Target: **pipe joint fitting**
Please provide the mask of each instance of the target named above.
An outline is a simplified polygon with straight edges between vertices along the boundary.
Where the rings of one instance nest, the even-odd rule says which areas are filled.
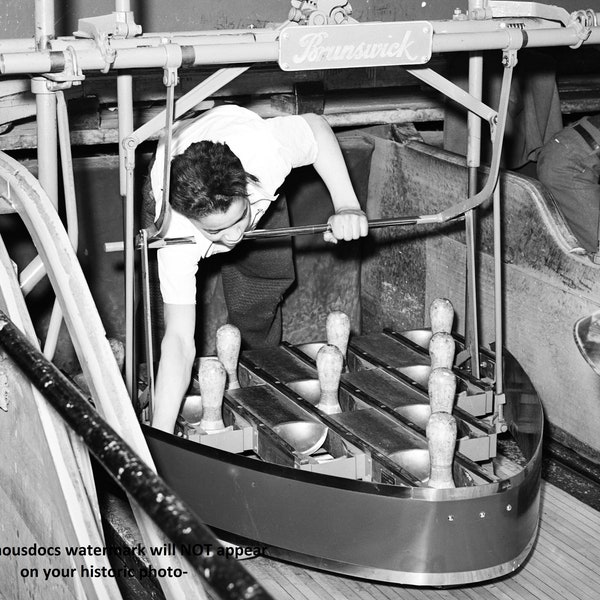
[[[163,74],[163,84],[166,86],[175,86],[178,82],[178,68],[182,65],[183,55],[181,46],[167,41],[162,45],[165,51],[165,62],[163,66],[164,73]]]
[[[579,10],[571,13],[571,20],[568,26],[574,30],[578,40],[575,44],[571,45],[570,48],[575,49],[579,48],[589,37],[591,33],[591,28],[598,24],[597,14],[591,9]]]
[[[64,60],[64,65],[62,71],[43,74],[44,77],[49,80],[48,87],[51,91],[56,91],[70,88],[74,85],[80,85],[85,78],[78,62],[77,54],[73,46],[68,46],[62,53]]]

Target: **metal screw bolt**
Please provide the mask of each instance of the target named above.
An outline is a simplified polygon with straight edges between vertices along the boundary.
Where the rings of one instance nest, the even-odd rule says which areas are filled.
[[[479,513],[479,517],[483,519],[484,517],[485,519],[486,513],[483,511]]]
[[[512,509],[512,505],[510,504],[509,503],[506,507],[506,511],[510,512]]]
[[[452,522],[453,520],[454,522],[454,516],[452,515],[448,515],[448,521]]]

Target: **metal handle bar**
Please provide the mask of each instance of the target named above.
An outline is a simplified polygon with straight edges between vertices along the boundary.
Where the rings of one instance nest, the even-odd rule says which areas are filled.
[[[244,234],[243,239],[253,239],[272,238],[323,233],[332,230],[328,223],[323,224],[309,225],[270,229],[260,229],[249,231]],[[368,222],[369,229],[373,229],[394,226],[402,226],[419,224],[438,223],[442,222],[439,215],[426,215],[424,216],[408,216],[390,219],[376,219]],[[161,238],[148,241],[148,248],[155,249],[164,247],[169,245],[186,244],[195,244],[194,237],[183,237],[181,238]],[[105,244],[105,252],[123,251],[123,242],[110,242]],[[459,220],[464,217],[461,215],[454,220]],[[141,247],[138,241],[137,248]]]
[[[323,233],[331,231],[331,227],[328,223],[323,224],[300,226],[271,229],[260,229],[249,231],[244,234],[244,239],[252,239],[271,238],[291,236]],[[392,219],[375,219],[368,222],[369,229],[379,228],[393,226],[400,226],[439,222],[438,216],[406,216]]]

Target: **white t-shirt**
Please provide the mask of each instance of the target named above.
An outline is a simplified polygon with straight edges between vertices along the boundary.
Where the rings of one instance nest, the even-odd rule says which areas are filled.
[[[193,143],[205,140],[226,143],[239,160],[246,171],[258,178],[258,184],[248,183],[252,230],[273,201],[276,200],[276,192],[292,169],[314,163],[318,149],[312,130],[304,118],[297,116],[288,116],[263,119],[253,112],[238,106],[224,105],[210,110],[195,119],[180,121],[174,124],[171,144],[172,156],[182,153]],[[158,263],[160,284],[163,301],[170,304],[194,304],[196,299],[196,275],[199,260],[217,253],[229,251],[228,247],[211,241],[204,237],[188,218],[172,210],[170,222],[165,237],[194,237],[195,244],[171,245],[158,250]],[[155,162],[150,174],[153,193],[156,201],[155,216],[159,216],[161,207],[164,165],[165,139],[161,138],[157,146]]]

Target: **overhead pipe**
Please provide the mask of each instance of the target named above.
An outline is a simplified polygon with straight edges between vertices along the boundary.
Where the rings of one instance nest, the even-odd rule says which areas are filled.
[[[470,31],[446,33],[436,33],[437,22],[433,21],[434,29],[432,44],[432,53],[442,53],[462,51],[502,50],[509,47],[545,47],[566,46],[577,47],[582,44],[600,44],[600,26],[589,27],[589,35],[584,36],[581,27],[575,23],[566,27],[545,28],[544,24],[538,29],[526,29],[508,28],[487,30],[476,24]],[[197,66],[253,63],[258,62],[277,62],[279,51],[278,30],[261,30],[269,41],[261,41],[261,32],[256,29],[255,34],[227,35],[227,31],[220,32],[221,43],[215,43],[214,36],[180,37],[174,36],[169,42],[186,48],[186,59],[184,66]],[[61,72],[67,63],[66,48],[59,50],[41,49],[37,52],[0,53],[0,73],[5,75],[54,73]],[[163,66],[168,58],[164,44],[148,48],[149,41],[159,41],[143,35],[126,41],[111,39],[111,46],[116,52],[112,68],[117,69],[154,68]],[[106,61],[100,48],[89,40],[64,39],[52,44],[52,49],[64,44],[74,49],[79,67],[84,71],[106,69]],[[459,22],[462,28],[465,22]]]

